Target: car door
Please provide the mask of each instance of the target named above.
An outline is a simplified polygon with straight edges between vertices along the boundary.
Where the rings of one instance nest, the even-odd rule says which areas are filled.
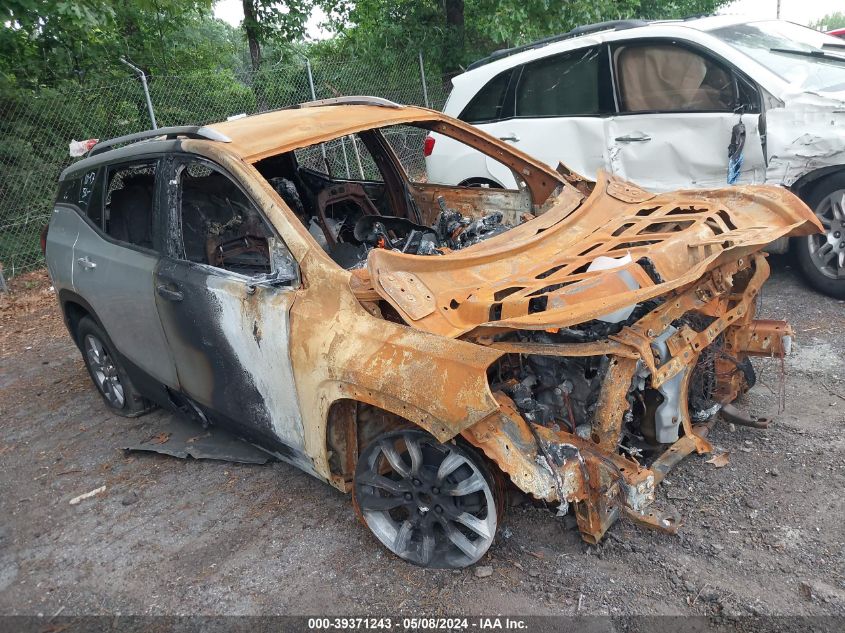
[[[605,46],[594,46],[543,57],[515,69],[511,78],[501,119],[479,127],[554,168],[560,163],[589,178],[594,178],[598,169],[606,164],[605,139],[605,118],[613,112],[613,95]]]
[[[87,219],[80,218],[72,256],[72,287],[91,307],[117,349],[132,366],[128,370],[140,369],[146,376],[172,388],[178,387],[175,365],[158,316],[152,275],[161,258],[162,237],[159,224],[160,158],[149,158],[130,162],[111,164],[83,175],[78,206],[87,208]]]
[[[759,98],[751,84],[724,62],[705,52],[676,41],[655,40],[616,44],[611,50],[619,111],[609,122],[607,143],[610,167],[614,173],[649,189],[660,190],[695,187],[718,187],[728,184],[764,182],[765,162],[758,122],[760,109]],[[732,147],[734,156],[742,155],[739,169],[731,174],[728,167]],[[736,142],[744,134],[741,144]]]
[[[199,157],[177,156],[168,160],[168,253],[155,272],[156,305],[173,353],[182,393],[213,422],[231,427],[238,433],[264,445],[276,446],[280,456],[308,469],[300,459],[304,451],[304,435],[289,353],[289,311],[299,286],[294,260],[243,188],[220,167]]]

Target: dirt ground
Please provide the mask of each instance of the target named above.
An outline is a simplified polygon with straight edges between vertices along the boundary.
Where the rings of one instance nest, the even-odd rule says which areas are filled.
[[[659,503],[674,505],[686,519],[678,537],[647,531],[623,520],[616,524],[600,547],[586,546],[568,522],[535,505],[510,508],[487,557],[479,564],[493,569],[485,578],[477,570],[427,571],[404,563],[384,550],[356,519],[348,497],[285,464],[251,466],[122,452],[127,440],[148,440],[169,414],[157,412],[132,421],[111,416],[87,376],[79,354],[64,329],[46,275],[37,273],[14,280],[13,293],[0,299],[0,614],[361,614],[490,614],[717,615],[727,618],[751,615],[845,615],[845,303],[809,291],[785,259],[772,257],[774,276],[764,289],[760,317],[789,318],[797,331],[797,345],[785,364],[784,411],[778,414],[783,374],[779,360],[758,361],[759,385],[738,404],[751,412],[777,418],[770,430],[733,428],[721,421],[710,437],[717,447],[730,452],[730,464],[718,469],[701,456],[687,458],[660,488]],[[68,500],[102,486],[105,492],[72,506]]]

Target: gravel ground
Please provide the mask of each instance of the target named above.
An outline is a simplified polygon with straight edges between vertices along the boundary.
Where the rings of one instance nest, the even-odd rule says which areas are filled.
[[[133,421],[111,416],[90,383],[78,352],[68,337],[43,273],[15,280],[13,295],[0,298],[0,609],[0,614],[362,614],[630,614],[723,615],[845,615],[845,510],[842,493],[845,479],[845,304],[808,291],[785,259],[772,257],[774,272],[763,293],[760,317],[788,318],[797,331],[797,345],[785,364],[785,385],[779,360],[758,361],[759,384],[738,404],[752,412],[777,418],[768,431],[718,425],[710,438],[719,449],[730,451],[730,464],[718,469],[698,455],[687,458],[660,488],[659,503],[676,506],[686,520],[678,537],[646,531],[622,519],[598,548],[584,545],[570,523],[537,506],[510,507],[491,552],[474,571],[429,571],[408,565],[388,554],[356,519],[348,497],[285,464],[251,466],[125,453],[119,448],[129,440],[148,440],[169,418],[159,411]],[[69,499],[102,486],[106,492],[72,506]],[[786,410],[778,413],[782,385]]]

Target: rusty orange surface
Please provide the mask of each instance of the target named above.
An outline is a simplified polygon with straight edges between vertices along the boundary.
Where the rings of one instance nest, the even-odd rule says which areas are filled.
[[[705,272],[732,258],[742,258],[784,235],[806,235],[822,229],[816,217],[797,197],[784,189],[767,186],[748,186],[708,191],[681,191],[658,195],[643,192],[642,202],[626,202],[614,196],[611,189],[620,182],[601,173],[591,196],[582,202],[581,195],[568,188],[548,212],[507,232],[469,248],[435,259],[382,250],[372,252],[367,262],[373,285],[412,326],[453,338],[480,327],[539,329],[569,326],[666,293],[700,278]],[[629,254],[633,261],[624,267],[603,271],[585,270],[599,256],[622,258]],[[640,258],[648,258],[661,279],[658,284],[650,277]]]

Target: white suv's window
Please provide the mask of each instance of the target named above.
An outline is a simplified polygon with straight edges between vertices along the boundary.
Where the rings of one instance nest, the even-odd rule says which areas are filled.
[[[736,92],[734,80],[731,72],[713,60],[686,48],[671,44],[654,43],[624,46],[614,52],[621,99],[620,108],[622,112],[666,112],[731,111],[735,108]]]
[[[606,59],[602,48],[582,50],[551,56],[526,64],[523,69],[516,88],[515,116],[520,117],[562,117],[606,114],[611,111]]]
[[[473,98],[457,118],[469,123],[480,123],[496,121],[512,115],[505,103],[508,86],[514,69],[509,69],[498,74],[485,85]]]

